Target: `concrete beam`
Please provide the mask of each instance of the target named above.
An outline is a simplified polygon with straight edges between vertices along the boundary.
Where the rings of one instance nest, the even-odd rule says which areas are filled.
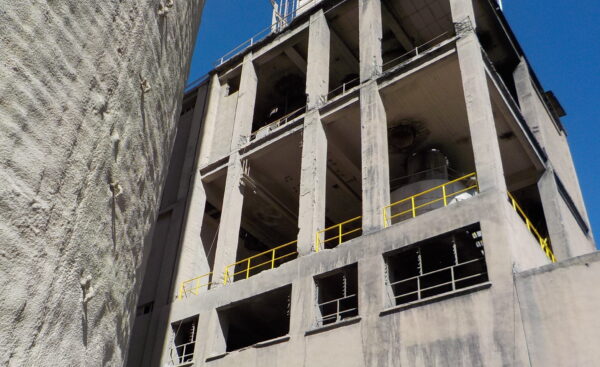
[[[240,148],[246,141],[246,137],[251,134],[256,98],[258,80],[257,79],[256,69],[253,63],[253,54],[249,53],[244,58],[242,69],[239,91],[231,143],[231,152]]]
[[[563,218],[561,209],[558,201],[563,199],[560,196],[552,167],[548,167],[546,171],[542,176],[538,182],[538,188],[545,218],[554,253],[559,261],[565,259],[570,258],[572,255],[568,245],[568,237],[566,233],[565,223]]]
[[[383,207],[390,204],[389,167],[388,142],[387,119],[386,114],[376,81],[370,81],[360,89],[361,119],[362,194],[362,208],[363,216],[362,221],[363,233],[373,232],[383,228],[382,211]]]
[[[356,55],[352,52],[348,46],[340,37],[334,29],[330,29],[332,42],[332,46],[336,49],[347,62],[353,65],[359,65],[359,60]]]
[[[412,41],[403,28],[391,9],[390,9],[386,3],[382,1],[381,7],[383,19],[389,27],[392,32],[396,38],[405,50],[409,51],[414,49],[414,45]]]
[[[365,81],[377,75],[381,74],[382,70],[382,50],[381,46],[382,34],[382,23],[381,0],[359,0],[359,26],[360,48],[360,78],[361,82]]]
[[[293,46],[284,49],[284,51],[285,55],[289,57],[292,62],[296,65],[301,72],[301,73],[306,74],[307,72],[307,62]]]

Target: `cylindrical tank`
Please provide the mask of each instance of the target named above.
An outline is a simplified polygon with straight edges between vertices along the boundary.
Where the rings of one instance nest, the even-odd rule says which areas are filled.
[[[409,199],[415,195],[423,193],[424,194],[414,197],[415,214],[418,215],[431,211],[444,206],[443,191],[441,188],[426,192],[428,190],[436,188],[449,182],[448,170],[449,166],[449,162],[446,156],[438,149],[430,149],[412,154],[407,160],[407,164],[408,183],[391,192],[391,202],[394,203],[403,200],[404,201],[392,207],[391,211],[391,215],[399,215],[394,219],[394,223],[403,220],[413,217],[413,200]],[[467,187],[463,182],[456,182],[445,186],[447,195],[457,192]],[[449,203],[456,199],[453,195],[447,198],[446,203]]]

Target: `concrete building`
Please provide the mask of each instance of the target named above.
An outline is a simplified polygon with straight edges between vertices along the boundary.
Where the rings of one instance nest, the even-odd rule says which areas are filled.
[[[498,2],[491,0],[315,0],[289,13],[274,15],[274,23],[261,39],[253,39],[223,58],[207,78],[190,87],[184,98],[178,133],[131,342],[128,366],[594,366],[600,358],[600,293],[600,264],[561,118],[565,112],[552,92],[543,90],[503,15]]]

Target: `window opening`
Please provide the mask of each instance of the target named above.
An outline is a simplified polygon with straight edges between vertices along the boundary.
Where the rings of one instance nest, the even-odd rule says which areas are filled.
[[[291,284],[284,287],[243,300],[232,306],[218,310],[219,319],[224,336],[227,352],[236,350],[250,346],[260,342],[284,336],[289,332],[290,309],[291,299]]]
[[[358,315],[358,299],[357,264],[346,267],[328,275],[316,279],[317,295],[317,319],[316,323],[318,327],[336,323],[348,318],[354,317]]]
[[[198,317],[193,318],[176,322],[172,324],[173,340],[171,344],[170,354],[171,362],[174,366],[181,366],[191,364],[193,361],[197,331]]]
[[[488,281],[481,231],[478,224],[427,240],[409,249],[387,256],[386,263],[389,288],[394,305],[400,305],[452,292]]]

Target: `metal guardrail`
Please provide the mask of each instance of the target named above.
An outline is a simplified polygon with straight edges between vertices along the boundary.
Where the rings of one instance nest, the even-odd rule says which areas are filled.
[[[297,244],[297,241],[295,240],[258,254],[236,262],[225,267],[223,284],[227,284],[234,281],[235,276],[238,275],[243,274],[245,280],[257,273],[252,272],[252,270],[257,269],[267,270],[272,269],[281,264],[293,260],[298,254],[297,249],[292,246]],[[277,252],[283,250],[281,249],[292,250],[282,255],[277,255]],[[235,272],[235,268],[239,265],[246,266],[241,270]],[[262,261],[257,264],[253,264],[253,262]],[[265,257],[269,260],[264,261]]]
[[[413,218],[419,214],[418,210],[439,202],[443,202],[443,206],[447,206],[450,199],[460,194],[473,190],[479,191],[476,173],[472,173],[459,178],[403,199],[395,202],[383,208],[382,212],[383,216],[384,227],[386,228],[393,224],[393,219],[406,215]],[[440,197],[421,204],[416,204],[416,199],[417,199],[427,194],[436,192],[439,191]],[[464,181],[467,183],[465,188],[452,192],[448,192],[450,185]],[[403,204],[407,204],[411,207],[398,213],[392,214],[392,208],[398,207]]]
[[[455,35],[451,32],[445,32],[441,34],[424,43],[405,53],[400,56],[386,62],[382,64],[383,71],[386,71],[397,65],[401,64],[402,62],[407,61],[419,56],[423,53],[440,43],[436,41],[447,38],[449,39]]]
[[[250,142],[257,139],[259,137],[265,136],[269,134],[273,131],[282,126],[286,125],[286,124],[299,118],[305,114],[306,110],[306,106],[304,106],[266,125],[251,133],[248,140]]]
[[[195,341],[190,342],[178,345],[174,345],[171,350],[171,364],[174,366],[181,366],[191,364],[193,360],[195,348]]]
[[[196,296],[199,294],[199,290],[205,287],[208,289],[212,284],[212,280],[211,282],[210,279],[213,273],[211,272],[192,279],[184,281],[179,288],[178,297],[176,297],[180,300],[187,296],[191,294]]]
[[[345,314],[358,311],[358,307],[343,308],[341,305],[344,301],[355,299],[357,298],[357,294],[350,295],[321,303],[317,304],[319,308],[335,303],[336,307],[336,311],[325,315],[320,316],[317,321],[317,326],[321,326],[338,322],[345,318]]]
[[[457,276],[457,269],[475,263],[482,262],[485,270],[485,257],[467,261],[419,275],[409,278],[399,280],[389,284],[392,289],[401,284],[405,284],[411,282],[416,282],[416,286],[410,287],[410,284],[407,288],[412,289],[416,288],[416,290],[401,293],[397,295],[394,291],[394,298],[396,302],[396,305],[399,305],[425,299],[442,294],[449,293],[465,287],[460,286],[458,283],[473,279],[487,275],[487,271],[475,273],[468,273],[462,276]],[[424,279],[433,275],[438,275],[444,272],[449,272],[449,276],[450,280],[435,284],[428,287],[422,287],[422,283]],[[422,294],[439,288],[450,286],[451,284],[451,290],[433,295],[429,296]],[[416,295],[416,299],[411,299],[404,302],[397,300],[400,298],[406,298],[415,295]]]
[[[327,228],[317,232],[316,235],[315,252],[318,252],[323,249],[328,242],[336,241],[338,245],[342,243],[346,240],[348,240],[348,236],[362,231],[362,227],[358,221],[362,219],[362,216],[358,216]],[[344,226],[352,224],[356,225],[357,223],[359,224],[358,228],[354,228],[344,231]],[[326,237],[334,230],[336,235],[328,238]],[[360,236],[360,233],[351,237],[354,238]],[[343,238],[346,236],[346,239]]]
[[[541,248],[549,259],[554,263],[558,261],[557,260],[550,247],[549,243],[549,239],[542,236],[537,229],[532,223],[514,197],[509,191],[508,196],[510,201],[514,209],[524,221],[528,230],[532,233],[537,240]]]

